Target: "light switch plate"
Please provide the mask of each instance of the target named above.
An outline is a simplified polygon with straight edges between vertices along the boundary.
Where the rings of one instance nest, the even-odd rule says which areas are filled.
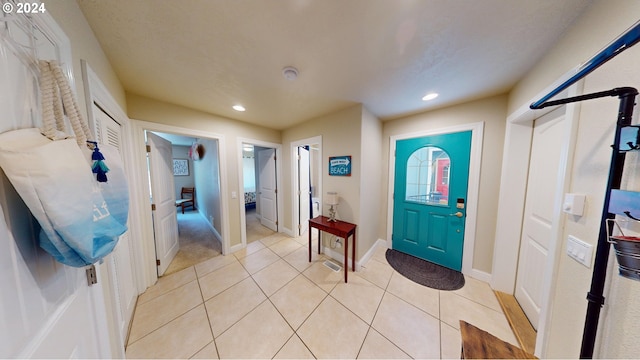
[[[582,264],[588,268],[592,267],[591,266],[592,256],[593,250],[593,246],[573,236],[569,235],[568,237],[567,250],[567,254],[572,258]]]

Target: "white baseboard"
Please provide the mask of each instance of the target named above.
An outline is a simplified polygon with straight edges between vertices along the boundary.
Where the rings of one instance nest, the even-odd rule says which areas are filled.
[[[203,218],[208,225],[209,227],[212,231],[217,240],[221,242],[222,244],[222,237],[214,226],[209,221],[200,211],[198,211],[199,215]]]
[[[280,232],[285,234],[291,237],[296,237],[292,229],[287,228],[283,227],[282,228]]]
[[[223,240],[221,235],[217,230],[202,213],[198,210],[199,215],[202,217],[212,231],[217,240],[222,244],[223,244]],[[221,248],[224,248],[224,246],[221,246]],[[223,253],[223,255],[227,255],[225,254]]]
[[[480,270],[474,269],[472,269],[470,274],[465,274],[473,278],[490,284],[492,278],[491,274]]]
[[[235,252],[240,250],[244,248],[242,244],[242,243],[229,247],[229,254],[233,254]],[[227,254],[222,254],[225,255],[229,255]]]
[[[386,249],[388,248],[388,241],[382,239],[378,239],[374,244],[365,254],[359,261],[359,262],[361,266],[365,266],[375,253],[376,252],[378,248],[383,247]]]

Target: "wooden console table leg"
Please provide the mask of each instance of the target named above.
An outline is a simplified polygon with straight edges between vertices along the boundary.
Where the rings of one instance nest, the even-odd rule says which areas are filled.
[[[312,235],[313,227],[309,227],[309,232],[308,236],[309,240],[308,248],[309,256],[309,262],[311,262],[312,258]]]
[[[356,249],[356,235],[354,230],[353,236],[353,240],[352,255],[352,271],[356,272],[355,267]],[[345,256],[347,255],[346,253]]]
[[[348,269],[348,235],[344,240],[344,267],[345,283],[347,283]]]

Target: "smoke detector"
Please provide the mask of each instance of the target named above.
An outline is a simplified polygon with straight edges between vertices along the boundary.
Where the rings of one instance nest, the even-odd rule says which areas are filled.
[[[298,71],[296,68],[289,66],[288,66],[282,69],[283,76],[287,79],[287,80],[292,81],[296,79],[298,75]]]

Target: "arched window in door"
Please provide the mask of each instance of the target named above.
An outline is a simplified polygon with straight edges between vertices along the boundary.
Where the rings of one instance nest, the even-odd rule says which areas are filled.
[[[450,159],[447,153],[443,149],[433,146],[427,146],[414,151],[409,157],[407,161],[406,172],[406,189],[405,200],[408,201],[432,205],[448,205],[448,194],[450,178]]]

